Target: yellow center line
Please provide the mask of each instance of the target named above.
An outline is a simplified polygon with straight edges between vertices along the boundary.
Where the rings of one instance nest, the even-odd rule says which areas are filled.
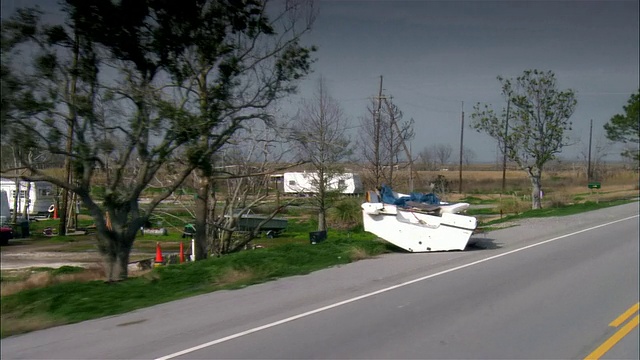
[[[609,326],[613,327],[617,327],[623,323],[625,321],[631,316],[639,310],[640,306],[640,302],[639,302],[634,305],[609,324]]]
[[[639,323],[639,315],[636,315],[631,321],[626,324],[615,333],[584,359],[597,360],[601,357],[608,351],[625,336],[635,328]]]

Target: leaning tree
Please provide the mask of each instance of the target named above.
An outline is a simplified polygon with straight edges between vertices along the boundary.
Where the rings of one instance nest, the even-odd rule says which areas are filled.
[[[69,158],[69,176],[60,177],[41,170],[42,164],[21,158],[27,173],[21,177],[27,180],[46,180],[75,194],[89,211],[96,225],[99,250],[106,259],[109,280],[126,279],[129,256],[138,230],[149,218],[156,207],[184,182],[194,169],[208,168],[209,154],[221,146],[207,146],[202,139],[223,143],[269,102],[254,102],[253,112],[238,107],[234,100],[242,96],[252,97],[251,87],[260,89],[257,95],[269,99],[276,97],[307,71],[310,63],[308,49],[294,42],[276,51],[266,51],[260,38],[281,39],[280,28],[270,23],[265,1],[255,0],[238,2],[205,0],[171,1],[152,0],[115,2],[94,0],[67,0],[62,3],[65,24],[45,24],[36,9],[21,10],[2,25],[3,41],[7,38],[12,62],[5,63],[5,49],[3,44],[3,69],[12,74],[11,86],[17,90],[11,96],[20,100],[7,107],[3,91],[2,108],[3,140],[25,149],[43,149]],[[138,199],[161,172],[173,179],[149,203],[141,204]],[[273,81],[263,82],[269,73],[246,65],[270,58]],[[203,97],[195,95],[187,99],[182,95],[203,85],[210,88]],[[18,53],[26,48],[33,56],[31,63]],[[104,189],[99,199],[94,191],[97,186]],[[187,161],[180,163],[177,154],[186,155]],[[245,47],[234,46],[241,38]],[[243,77],[239,74],[254,73],[254,77]]]
[[[498,113],[489,105],[475,104],[471,127],[498,140],[501,149],[506,148],[507,156],[527,172],[532,185],[532,209],[541,209],[541,177],[544,166],[547,162],[554,159],[556,154],[560,153],[563,147],[569,145],[569,139],[564,133],[572,128],[569,120],[575,109],[577,101],[573,90],[569,89],[562,91],[558,89],[556,78],[552,71],[526,70],[523,74],[515,79],[506,79],[499,75],[498,79],[502,88],[502,94],[507,102],[507,107]]]

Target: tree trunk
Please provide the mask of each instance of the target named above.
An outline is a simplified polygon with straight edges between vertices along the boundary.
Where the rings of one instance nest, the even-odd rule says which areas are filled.
[[[318,210],[318,231],[326,231],[327,227],[326,222],[327,202],[327,191],[328,183],[325,172],[322,168],[318,173],[318,196],[317,200]]]
[[[59,220],[59,226],[58,230],[59,235],[66,235],[67,231],[67,219],[68,211],[67,213],[68,203],[68,191],[67,189],[63,189],[62,196],[62,203],[59,209],[59,214],[58,212]]]
[[[22,215],[24,220],[28,220],[29,216],[29,209],[31,201],[30,195],[31,187],[31,181],[27,182],[27,187],[25,193],[24,202],[23,213]]]
[[[210,190],[208,194],[206,222],[205,235],[207,239],[207,247],[212,255],[218,256],[220,255],[219,230],[217,226],[219,221],[219,220],[216,216],[216,209],[217,201],[215,193],[215,180],[210,179],[209,184]]]
[[[318,231],[325,231],[327,230],[326,219],[326,210],[324,209],[320,209],[318,213]]]
[[[195,200],[195,260],[202,260],[207,258],[207,233],[206,229],[208,210],[209,188],[209,182],[208,178],[200,174],[197,192],[197,196]]]
[[[19,209],[20,189],[21,183],[20,179],[16,177],[15,182],[15,188],[13,202],[13,204],[12,223],[17,224]],[[8,194],[9,197],[12,194]]]
[[[532,186],[532,209],[541,209],[541,194],[542,196],[541,189],[541,169],[534,167],[527,169],[528,173]]]
[[[107,281],[112,282],[124,280],[128,278],[128,265],[130,257],[130,253],[131,245],[125,245],[129,242],[123,239],[113,239],[108,241],[110,241],[108,253],[104,254],[105,258]]]

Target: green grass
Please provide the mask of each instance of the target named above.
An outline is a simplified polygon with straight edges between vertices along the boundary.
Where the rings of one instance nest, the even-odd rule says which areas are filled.
[[[144,275],[115,283],[100,281],[71,282],[55,283],[49,286],[25,290],[2,297],[1,306],[2,320],[0,330],[1,337],[51,326],[82,321],[121,313],[165,302],[223,289],[235,289],[284,277],[305,274],[332,266],[343,264],[399,249],[385,242],[377,240],[372,234],[364,232],[360,224],[349,231],[328,230],[328,240],[314,245],[309,244],[309,232],[316,230],[315,217],[305,220],[290,220],[287,230],[279,237],[273,239],[261,238],[253,242],[265,247],[196,262],[155,268]],[[632,202],[626,199],[608,202],[588,202],[581,204],[527,211],[483,224],[486,229],[491,229],[491,225],[523,218],[558,216],[564,216]],[[134,247],[154,249],[156,237],[146,236],[138,238]],[[54,275],[73,274],[83,269],[72,267],[63,267],[57,270],[39,269],[50,272]],[[478,214],[493,209],[478,209]]]
[[[459,200],[461,201],[459,202],[464,202],[468,203],[472,205],[480,205],[495,204],[499,201],[495,199],[481,199],[477,197],[472,196],[468,196]]]
[[[467,209],[465,213],[467,215],[473,216],[478,215],[490,215],[497,214],[499,213],[499,209],[495,208],[484,208],[482,209]]]
[[[107,283],[100,281],[59,283],[40,288],[26,290],[2,297],[1,310],[3,319],[0,334],[3,337],[25,331],[21,326],[10,326],[23,319],[25,323],[32,319],[51,319],[46,323],[57,324],[71,323],[126,312],[136,309],[195,295],[223,289],[234,289],[287,276],[307,274],[317,270],[362,259],[363,253],[368,257],[395,250],[386,243],[376,240],[374,236],[365,232],[354,233],[329,231],[328,240],[311,246],[308,239],[309,225],[294,223],[293,233],[297,236],[263,240],[271,242],[269,247],[232,254],[197,262],[155,268],[147,274],[116,283]],[[80,270],[73,267],[64,267],[51,272],[57,274],[73,273]]]
[[[504,222],[527,218],[537,218],[559,216],[567,216],[614,206],[635,202],[634,200],[613,200],[615,201],[599,202],[587,201],[587,202],[571,205],[567,205],[556,207],[532,210],[528,210],[516,215],[509,215],[502,218],[490,221],[483,225],[487,226]]]

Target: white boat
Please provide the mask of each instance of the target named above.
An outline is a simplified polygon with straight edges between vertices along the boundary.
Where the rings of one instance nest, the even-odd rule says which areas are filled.
[[[450,203],[426,204],[410,201],[401,205],[383,203],[376,192],[368,191],[367,196],[367,201],[361,205],[363,214],[364,230],[370,232],[391,243],[410,252],[422,252],[464,250],[477,226],[477,221],[475,217],[459,214],[469,207],[469,203]],[[394,193],[395,198],[408,198],[408,195]]]

